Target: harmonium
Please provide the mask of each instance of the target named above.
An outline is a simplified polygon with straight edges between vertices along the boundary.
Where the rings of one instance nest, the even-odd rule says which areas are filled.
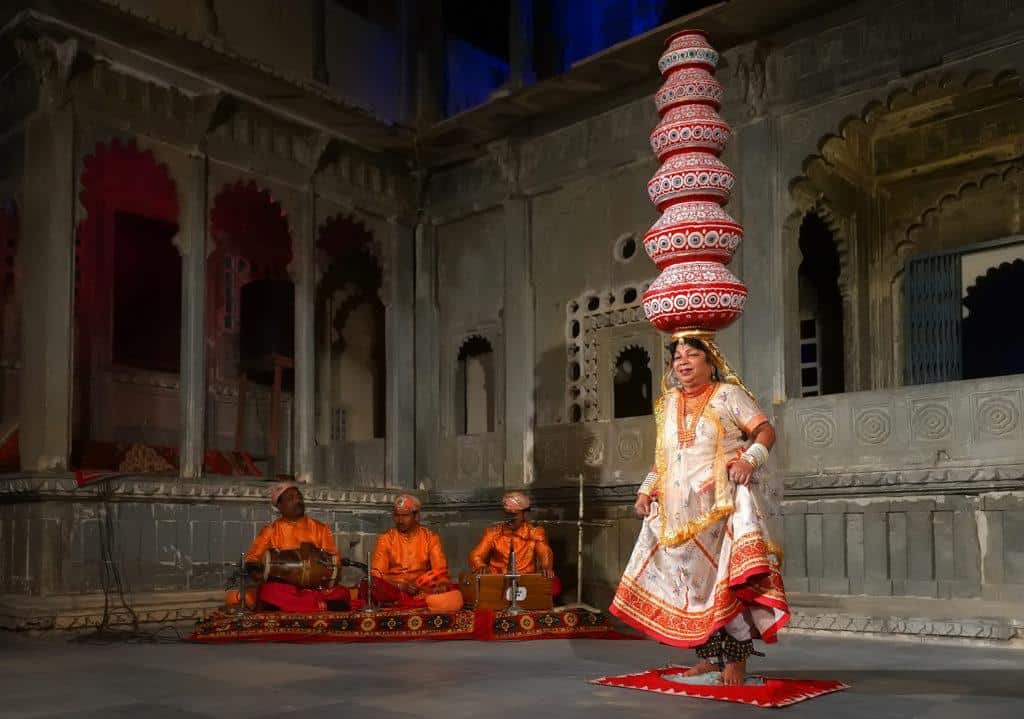
[[[499,574],[462,573],[459,578],[459,587],[464,599],[464,606],[468,608],[502,610],[506,609],[511,605],[513,583],[511,579]],[[553,605],[552,588],[552,580],[540,574],[521,574],[517,580],[516,604],[520,609],[533,610],[542,610],[551,609]]]

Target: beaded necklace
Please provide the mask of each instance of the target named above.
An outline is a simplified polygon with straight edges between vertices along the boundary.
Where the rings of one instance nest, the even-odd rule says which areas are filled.
[[[718,383],[711,382],[701,389],[691,393],[680,390],[680,395],[677,401],[677,432],[679,447],[691,447],[695,439],[696,427]],[[688,425],[684,422],[688,415],[690,421]]]

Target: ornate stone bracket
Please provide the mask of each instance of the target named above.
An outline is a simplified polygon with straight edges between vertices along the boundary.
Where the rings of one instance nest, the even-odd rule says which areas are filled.
[[[78,39],[73,38],[60,42],[48,36],[33,39],[18,38],[15,44],[19,57],[27,63],[35,75],[41,90],[40,100],[42,105],[52,108],[58,107],[69,99],[69,84],[76,59],[79,53]]]

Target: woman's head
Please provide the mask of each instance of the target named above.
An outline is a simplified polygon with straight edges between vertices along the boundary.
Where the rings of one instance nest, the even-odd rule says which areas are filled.
[[[687,390],[697,389],[717,379],[717,369],[710,351],[703,341],[693,338],[685,338],[674,342],[669,346],[672,354],[672,371],[675,376],[677,383]]]

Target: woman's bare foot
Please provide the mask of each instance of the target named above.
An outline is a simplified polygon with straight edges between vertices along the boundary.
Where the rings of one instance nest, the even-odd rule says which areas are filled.
[[[719,668],[717,664],[709,662],[706,660],[700,660],[698,663],[684,672],[682,676],[696,676],[716,671],[718,671]]]
[[[721,681],[723,685],[738,686],[743,685],[745,678],[746,660],[736,662],[726,662],[724,669],[722,671]]]

